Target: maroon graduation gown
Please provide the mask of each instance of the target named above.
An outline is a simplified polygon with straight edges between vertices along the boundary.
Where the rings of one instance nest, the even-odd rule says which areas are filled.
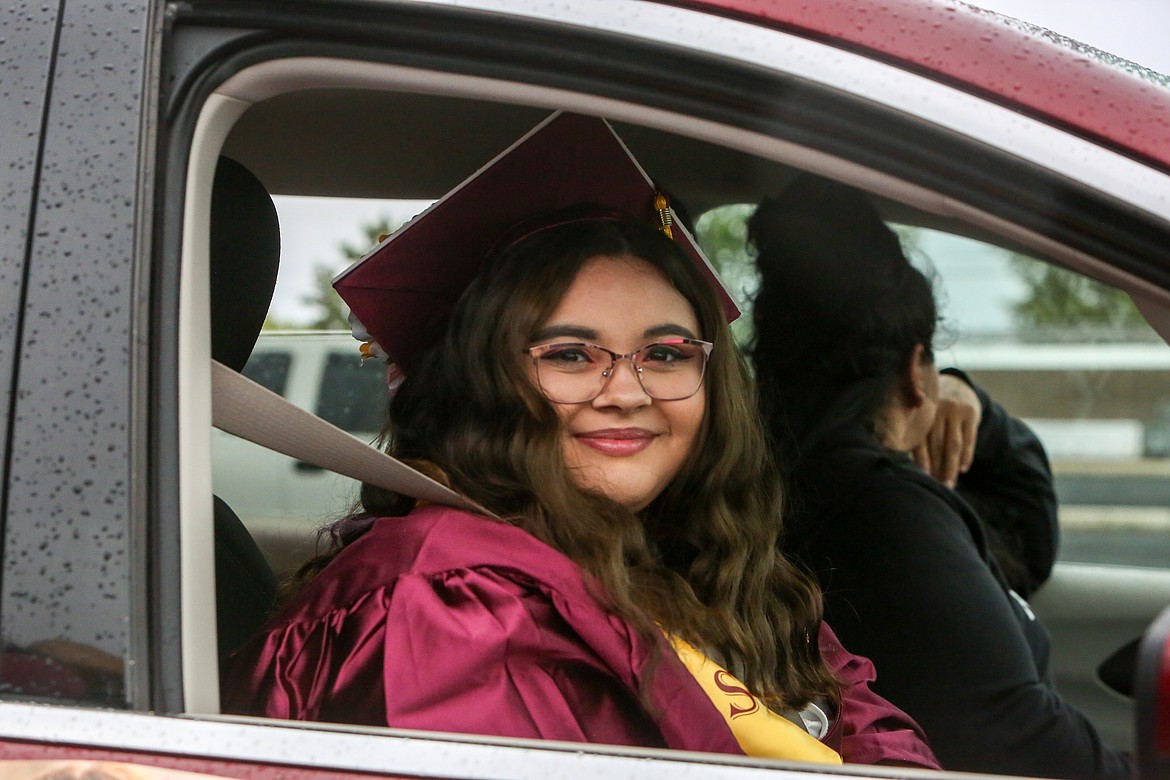
[[[731,753],[742,752],[722,717],[665,642],[647,642],[593,598],[579,568],[572,561],[518,528],[451,508],[427,505],[405,517],[380,518],[361,538],[343,550],[264,630],[231,656],[223,683],[223,711],[272,717],[466,733]],[[826,626],[820,633],[821,652],[843,680],[843,708],[826,742],[850,762],[938,767],[917,726],[906,715],[869,690],[874,670],[867,660],[846,653]]]

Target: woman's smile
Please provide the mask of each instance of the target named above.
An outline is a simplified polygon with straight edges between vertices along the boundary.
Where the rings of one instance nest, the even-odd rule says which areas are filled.
[[[642,428],[611,428],[571,434],[580,442],[607,455],[618,457],[623,457],[635,455],[647,449],[654,441],[659,434]]]

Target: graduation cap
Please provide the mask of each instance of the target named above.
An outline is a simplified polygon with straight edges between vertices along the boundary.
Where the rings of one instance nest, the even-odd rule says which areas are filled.
[[[653,184],[605,119],[557,112],[396,232],[390,235],[333,280],[333,286],[350,308],[355,338],[376,343],[375,353],[409,369],[419,357],[440,338],[457,299],[505,237],[520,223],[573,205],[591,203],[655,225],[669,224],[668,234],[703,269],[721,298],[730,321],[739,316],[739,309],[689,232],[672,217]]]

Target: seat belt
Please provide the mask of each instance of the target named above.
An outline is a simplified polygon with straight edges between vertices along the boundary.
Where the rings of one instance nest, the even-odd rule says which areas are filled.
[[[345,476],[424,501],[451,506],[494,517],[493,513],[399,460],[367,444],[217,361],[212,360],[213,425],[221,430],[288,456]]]

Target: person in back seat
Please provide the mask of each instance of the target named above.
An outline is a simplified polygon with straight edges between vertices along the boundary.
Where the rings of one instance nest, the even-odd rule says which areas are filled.
[[[844,650],[821,620],[817,586],[777,552],[780,484],[768,454],[745,366],[731,341],[723,302],[695,245],[677,226],[609,125],[597,119],[559,113],[335,281],[372,342],[366,351],[391,357],[404,378],[395,391],[383,440],[388,449],[484,507],[483,514],[431,504],[365,485],[361,512],[333,527],[336,548],[307,566],[303,585],[265,629],[232,657],[222,690],[226,711],[266,716],[472,733],[757,755],[808,761],[938,766],[912,720],[867,689],[873,667]]]
[[[865,194],[833,181],[802,175],[775,198],[763,202],[749,221],[749,237],[756,246],[762,283],[754,308],[755,340],[752,357],[780,463],[792,479],[785,546],[818,577],[826,595],[826,616],[849,648],[872,658],[878,672],[874,688],[921,723],[945,769],[1066,778],[1123,778],[1129,776],[1129,757],[1104,745],[1091,723],[1061,698],[1047,680],[1049,635],[1024,600],[1011,589],[988,545],[986,528],[963,494],[1000,510],[1004,536],[1018,540],[1020,586],[1029,590],[1048,576],[1056,549],[1056,500],[1045,452],[1033,433],[959,373],[938,373],[931,353],[937,317],[930,281],[906,260],[898,240]]]

